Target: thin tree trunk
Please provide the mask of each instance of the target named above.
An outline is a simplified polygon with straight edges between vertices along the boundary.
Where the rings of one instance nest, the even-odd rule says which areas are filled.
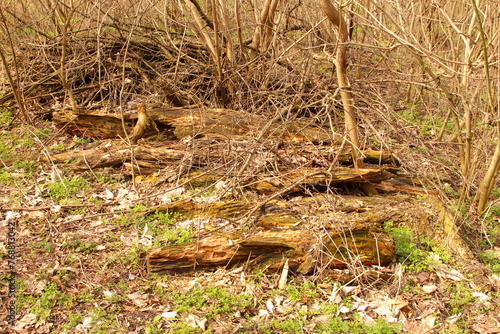
[[[477,194],[478,202],[477,209],[478,213],[483,213],[486,207],[486,204],[492,189],[494,183],[497,177],[500,166],[500,143],[498,143],[486,174],[479,185]]]
[[[341,99],[345,110],[345,127],[348,134],[352,150],[353,161],[355,168],[363,168],[363,161],[360,153],[359,146],[358,132],[353,99],[350,85],[348,80],[346,71],[347,65],[347,44],[349,37],[347,24],[341,15],[340,11],[331,4],[329,0],[320,0],[322,9],[330,21],[334,24],[337,29],[338,42],[335,63],[338,83],[340,88]]]

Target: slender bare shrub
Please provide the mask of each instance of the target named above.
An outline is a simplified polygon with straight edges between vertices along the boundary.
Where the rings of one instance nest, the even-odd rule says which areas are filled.
[[[491,139],[498,137],[489,125],[497,116],[493,112],[498,98],[494,93],[495,80],[489,69],[495,61],[495,46],[498,42],[498,25],[493,23],[497,14],[496,4],[490,1],[439,1],[431,3],[424,1],[373,1],[357,1],[353,14],[356,22],[363,31],[363,48],[376,50],[377,55],[385,49],[384,63],[397,74],[402,82],[407,81],[408,91],[407,98],[411,104],[425,104],[427,111],[415,118],[424,117],[433,121],[432,134],[436,143],[455,145],[459,160],[462,188],[459,203],[469,202],[470,196],[478,191],[477,187],[478,181],[485,172],[483,161],[493,156]],[[488,179],[495,177],[493,173],[488,173]],[[484,190],[479,193],[489,196]],[[477,208],[482,212],[482,204]]]

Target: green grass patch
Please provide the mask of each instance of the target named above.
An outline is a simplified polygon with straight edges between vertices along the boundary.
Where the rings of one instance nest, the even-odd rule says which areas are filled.
[[[174,311],[181,313],[185,312],[192,313],[202,310],[205,317],[209,320],[214,320],[218,314],[227,313],[233,313],[237,311],[242,311],[253,305],[253,298],[251,295],[242,293],[238,294],[229,293],[226,288],[220,287],[203,287],[195,286],[194,288],[188,291],[180,291],[172,289],[170,292],[171,298],[174,303]]]
[[[43,196],[50,198],[55,202],[62,204],[76,204],[79,202],[75,199],[75,195],[76,195],[83,190],[91,189],[91,185],[89,184],[88,180],[80,176],[74,176],[70,178],[64,177],[59,181],[55,182],[48,182],[43,185],[44,191]]]
[[[383,320],[378,319],[371,325],[367,325],[360,321],[356,319],[351,321],[345,321],[338,317],[332,317],[330,320],[324,323],[319,323],[315,330],[315,333],[327,334],[328,333],[357,334],[388,334],[403,333],[401,325],[397,324],[390,324]]]

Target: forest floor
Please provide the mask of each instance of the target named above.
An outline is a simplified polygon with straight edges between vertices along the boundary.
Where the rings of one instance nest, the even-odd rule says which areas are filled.
[[[217,223],[197,222],[165,212],[143,213],[145,209],[171,202],[188,195],[200,203],[207,203],[228,195],[221,186],[201,191],[166,183],[153,186],[155,178],[132,177],[127,166],[86,171],[67,170],[64,164],[42,163],[39,158],[44,154],[94,147],[104,143],[61,134],[53,122],[39,121],[36,127],[22,126],[5,110],[1,118],[1,157],[3,165],[0,171],[1,214],[0,235],[2,309],[0,316],[0,332],[25,333],[207,333],[500,333],[500,248],[491,231],[487,242],[496,242],[487,253],[476,247],[477,259],[465,262],[448,253],[438,241],[414,234],[409,228],[386,225],[387,232],[394,237],[398,251],[397,261],[384,270],[386,279],[373,282],[356,279],[340,283],[324,272],[308,276],[290,274],[285,286],[279,287],[280,273],[269,273],[264,270],[246,270],[245,266],[167,275],[149,275],[145,266],[146,250],[163,245],[178,244],[195,240],[200,232],[217,229]],[[499,216],[492,214],[488,219],[498,223]],[[42,146],[48,138],[52,138],[50,147]],[[10,262],[8,255],[14,252],[16,261]],[[477,277],[476,266],[481,268],[482,277]],[[6,297],[16,289],[15,299]],[[15,326],[7,324],[13,318]]]

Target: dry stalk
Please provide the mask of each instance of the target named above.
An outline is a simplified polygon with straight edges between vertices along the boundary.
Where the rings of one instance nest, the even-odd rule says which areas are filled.
[[[100,0],[88,5],[81,1],[40,0],[32,7],[27,0],[0,9],[8,15],[12,36],[10,44],[36,55],[25,67],[8,46],[10,37],[4,27],[6,19],[2,16],[4,32],[0,52],[12,92],[1,97],[0,102],[16,99],[20,112],[26,103],[50,105],[62,96],[79,102],[79,106],[115,104],[117,100],[121,106],[135,99],[153,99],[160,79],[176,83],[165,93],[174,105],[183,106],[189,103],[202,103],[208,106],[220,105],[222,87],[235,94],[227,97],[239,108],[272,115],[294,103],[298,106],[291,114],[311,109],[318,121],[326,125],[333,115],[325,116],[324,96],[335,89],[328,65],[305,59],[311,53],[327,53],[331,44],[322,31],[317,1],[305,0],[296,6],[277,0],[236,1],[234,7],[223,0],[172,2],[141,2],[130,7],[123,3],[109,3]],[[367,131],[382,144],[384,140],[378,121],[388,125],[393,132],[408,135],[421,125],[403,118],[399,110],[410,112],[403,101],[391,96],[397,86],[411,87],[407,102],[416,107],[417,117],[430,117],[440,146],[458,156],[464,190],[463,201],[467,202],[485,172],[489,182],[483,181],[477,194],[478,204],[487,202],[487,197],[480,201],[480,194],[488,194],[498,171],[494,146],[488,139],[497,135],[486,128],[499,118],[492,111],[496,101],[495,83],[492,79],[498,46],[498,27],[493,24],[497,9],[492,1],[478,0],[420,2],[368,0],[354,0],[347,4],[357,24],[349,48],[358,52],[361,64],[356,86],[356,98],[359,109],[368,112],[361,118]],[[349,83],[337,79],[343,94],[351,96],[344,108],[349,119],[354,108]],[[348,40],[339,36],[349,27],[337,17],[338,43],[337,52],[346,51]],[[254,155],[240,157],[244,168],[248,167]],[[192,33],[189,19],[198,15],[195,25],[198,35]],[[478,162],[491,159],[491,170],[487,170]],[[449,174],[457,175],[450,164],[442,167]],[[349,136],[345,144],[363,146]],[[423,147],[432,140],[415,138]],[[203,11],[197,3],[209,5],[211,10]],[[345,124],[347,134],[357,127]],[[343,55],[337,55],[336,63],[344,63]],[[391,124],[393,115],[402,126]],[[332,132],[338,124],[331,120]],[[252,149],[264,144],[257,141]],[[389,73],[390,79],[380,76]],[[371,144],[367,133],[366,144]],[[22,29],[13,29],[15,23]]]
[[[485,25],[488,16],[495,11],[488,2],[472,0],[472,7],[461,6],[456,3],[444,4],[437,2],[430,6],[420,3],[409,3],[395,2],[396,8],[388,4],[383,5],[373,0],[369,3],[378,10],[378,15],[364,7],[366,16],[357,16],[373,29],[387,34],[407,49],[416,60],[425,75],[431,78],[441,92],[445,95],[450,107],[437,137],[438,142],[442,138],[449,119],[453,119],[455,132],[450,141],[456,141],[460,159],[461,175],[464,182],[459,202],[463,203],[469,196],[480,167],[478,155],[487,148],[480,147],[480,141],[475,140],[476,136],[489,136],[485,134],[480,134],[477,124],[480,109],[488,116],[494,105],[493,91],[489,70],[491,59],[488,54],[493,42],[492,36],[498,35],[498,28],[491,24]],[[410,18],[418,18],[419,25],[402,13],[411,13]],[[496,168],[492,168],[487,174],[491,177]],[[486,91],[486,100],[481,97],[482,91]],[[494,152],[492,159],[493,166],[496,155]],[[486,190],[482,184],[482,193]],[[445,51],[440,55],[439,50]],[[473,8],[472,12],[467,8]],[[429,116],[435,117],[434,113]]]
[[[480,214],[484,214],[486,212],[487,202],[499,173],[500,169],[500,97],[500,67],[497,63],[497,109],[496,122],[497,140],[496,147],[485,175],[481,181],[479,185],[476,197],[478,203],[477,206],[477,210]],[[500,55],[500,42],[497,46],[498,55]],[[498,27],[498,31],[500,31],[500,19],[497,22]]]
[[[218,7],[216,1],[212,0],[211,5],[212,7],[213,21],[210,21],[199,5],[196,0],[189,0],[188,4],[190,7],[198,29],[201,34],[206,45],[216,66],[222,103],[226,106],[229,102],[229,98],[226,93],[225,80],[225,76],[223,67],[222,50],[222,44],[219,37],[220,35],[220,23],[218,17]],[[231,64],[232,62],[234,52],[233,51],[231,36],[222,39],[229,44],[227,50],[229,50],[227,55]],[[224,6],[222,9],[223,13],[223,20],[222,18],[223,25],[227,24],[227,11]],[[213,39],[210,35],[210,30],[213,30]],[[234,92],[234,87],[229,90]]]

